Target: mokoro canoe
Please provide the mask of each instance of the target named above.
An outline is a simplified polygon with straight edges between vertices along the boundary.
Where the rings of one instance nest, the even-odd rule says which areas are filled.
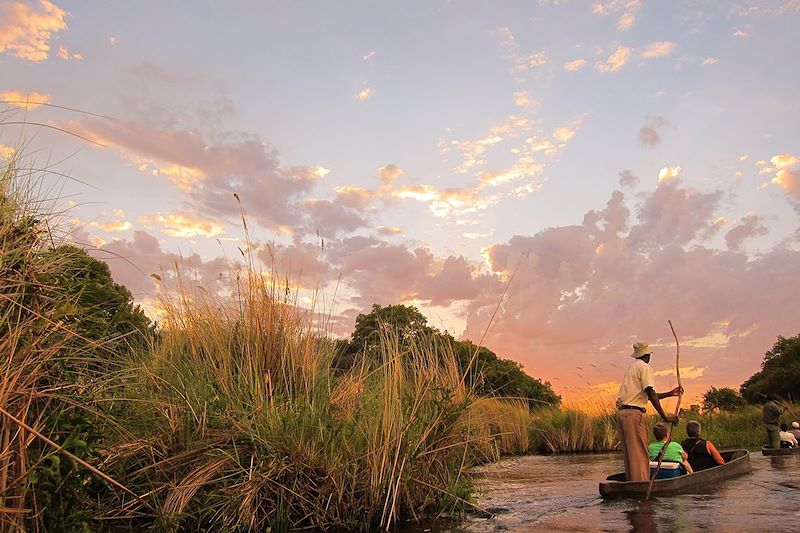
[[[762,449],[762,454],[766,456],[777,456],[796,455],[800,455],[800,447],[790,448],[774,448],[763,446]]]
[[[652,495],[669,495],[700,490],[715,488],[720,482],[743,474],[750,473],[752,469],[748,450],[721,451],[722,457],[726,460],[724,464],[690,474],[674,478],[657,479],[653,484]],[[600,494],[603,498],[630,497],[646,497],[649,481],[625,481],[625,472],[612,475],[598,485]]]

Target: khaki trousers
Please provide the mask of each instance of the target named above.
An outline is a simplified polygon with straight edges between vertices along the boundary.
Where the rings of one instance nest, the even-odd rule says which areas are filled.
[[[619,432],[625,467],[626,479],[630,481],[644,481],[649,479],[648,433],[647,424],[647,414],[635,409],[617,410],[616,417],[617,427]]]

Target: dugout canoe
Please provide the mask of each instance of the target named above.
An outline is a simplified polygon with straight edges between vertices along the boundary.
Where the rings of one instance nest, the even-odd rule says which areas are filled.
[[[800,447],[790,448],[774,448],[762,446],[762,454],[766,456],[781,456],[796,455],[800,455]]]
[[[725,480],[752,472],[749,452],[744,449],[720,452],[725,460],[724,464],[690,474],[674,478],[658,479],[653,484],[652,495],[670,495],[712,489]],[[625,472],[612,475],[598,485],[601,497],[606,498],[629,497],[646,497],[649,481],[625,481]]]

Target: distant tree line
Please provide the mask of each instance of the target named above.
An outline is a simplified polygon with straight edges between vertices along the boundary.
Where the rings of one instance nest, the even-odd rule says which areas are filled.
[[[358,315],[351,338],[339,342],[335,365],[343,371],[365,362],[377,362],[387,340],[400,343],[401,348],[415,342],[421,342],[438,350],[442,353],[453,353],[460,369],[466,376],[466,382],[481,395],[520,398],[528,401],[531,406],[542,404],[556,405],[560,403],[560,398],[552,389],[550,384],[530,376],[524,372],[520,364],[514,361],[502,358],[486,347],[480,347],[468,340],[458,340],[449,334],[429,325],[425,316],[414,306],[398,305],[383,306],[374,304],[370,313]]]
[[[800,334],[793,337],[787,338],[779,336],[772,349],[765,353],[761,369],[744,382],[737,391],[731,388],[725,387],[718,389],[712,386],[704,395],[702,407],[706,410],[713,410],[732,411],[747,404],[756,404],[764,402],[767,394],[772,393],[776,394],[783,399],[797,402],[800,398]]]

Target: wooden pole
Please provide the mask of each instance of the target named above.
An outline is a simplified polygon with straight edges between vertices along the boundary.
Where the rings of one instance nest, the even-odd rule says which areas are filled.
[[[671,320],[667,320],[676,343],[676,373],[678,385],[681,391],[678,397],[675,408],[675,416],[677,417],[680,411],[680,406],[683,394],[680,371],[680,348],[679,341],[672,323]],[[646,500],[649,500],[654,482],[660,470],[664,455],[671,440],[671,436],[675,425],[674,423],[670,423],[668,431],[666,443],[662,448],[658,456],[658,462],[656,470],[651,476],[646,497]]]

